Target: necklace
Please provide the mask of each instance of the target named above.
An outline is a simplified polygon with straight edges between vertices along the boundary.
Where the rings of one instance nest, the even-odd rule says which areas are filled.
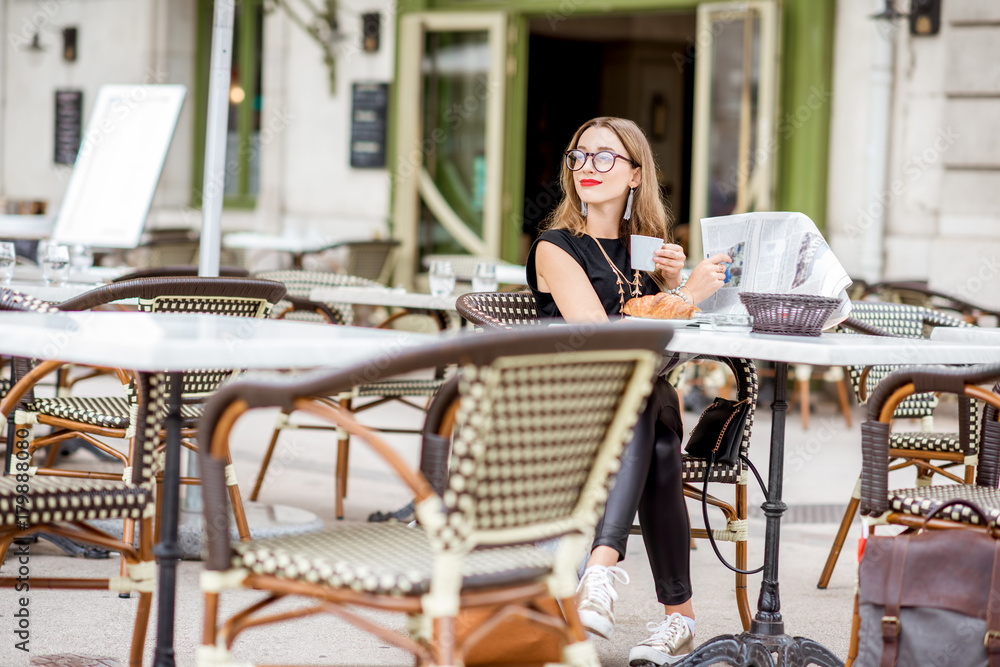
[[[634,277],[632,281],[618,268],[608,255],[597,238],[589,234],[605,258],[615,275],[618,288],[620,306],[619,311],[622,319],[625,317],[624,311],[625,299],[624,285],[628,285],[631,299],[641,296],[641,280],[639,270],[634,270]]]

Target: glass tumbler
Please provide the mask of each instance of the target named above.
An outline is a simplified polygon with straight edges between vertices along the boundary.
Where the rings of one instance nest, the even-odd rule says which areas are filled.
[[[16,253],[14,244],[11,242],[0,242],[0,283],[6,285],[10,284],[14,271],[16,263]]]
[[[431,264],[429,278],[429,283],[430,291],[433,296],[440,297],[449,296],[454,290],[456,278],[450,262],[444,261],[436,261]]]
[[[472,281],[472,287],[474,292],[496,292],[498,287],[496,264],[489,262],[480,262],[476,266]]]
[[[70,255],[68,246],[51,244],[46,247],[42,260],[42,271],[43,277],[48,285],[53,286],[59,286],[65,283],[68,277],[70,266]]]
[[[92,249],[88,246],[81,244],[77,244],[72,246],[70,253],[71,257],[70,261],[73,272],[82,274],[88,272],[93,266],[94,258]]]

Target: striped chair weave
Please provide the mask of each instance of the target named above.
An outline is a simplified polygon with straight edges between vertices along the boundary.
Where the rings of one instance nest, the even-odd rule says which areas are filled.
[[[904,304],[861,301],[852,303],[851,318],[879,328],[896,336],[907,338],[925,338],[934,327],[972,327],[968,322],[928,308]],[[928,452],[962,452],[963,448],[960,435],[945,433],[890,433],[890,447]],[[933,392],[909,395],[897,408],[893,416],[900,418],[921,418],[931,416],[939,401]],[[978,445],[977,421],[978,411],[976,402],[965,399],[959,399],[968,406],[959,416],[966,420],[962,427],[968,429],[970,440],[965,453],[970,455],[976,452]],[[869,396],[880,381],[899,366],[880,365],[871,367],[866,378],[865,397]],[[864,367],[850,366],[848,371],[855,393],[862,404],[861,380]],[[844,328],[844,333],[857,334],[854,330]]]
[[[58,398],[37,398],[28,409],[36,413],[101,427],[117,429],[127,429],[130,423],[130,399],[123,397],[62,397]],[[200,416],[203,410],[199,404],[185,404],[181,408],[182,419],[187,423],[194,423]]]
[[[538,317],[533,293],[527,292],[496,292],[494,293],[470,293],[462,295],[457,299],[456,306],[459,313],[467,320],[486,329],[509,329],[516,326],[541,325],[542,321]]]
[[[854,302],[852,306],[851,317],[860,321],[877,327],[891,334],[906,338],[922,338],[927,335],[928,329],[939,326],[960,327],[970,327],[967,322],[927,308],[902,304],[869,302]],[[937,404],[937,398],[932,394],[916,394],[907,398],[897,409],[895,415],[902,418],[918,418],[931,415]],[[869,396],[878,382],[898,366],[879,365],[871,368],[868,374],[864,394]],[[864,367],[850,366],[848,372],[856,393],[861,401],[861,377]],[[844,333],[857,334],[852,330],[844,328]]]
[[[739,358],[707,357],[703,356],[700,358],[712,358],[728,365],[736,380],[737,400],[750,399],[750,407],[739,449],[741,456],[747,456],[754,422],[759,386],[756,366],[752,360]],[[716,463],[712,465],[708,482],[735,484],[741,483],[747,466],[741,458],[734,466]],[[702,483],[708,466],[706,460],[682,454],[682,481],[688,483]]]
[[[557,526],[575,511],[598,449],[602,446],[627,386],[633,381],[634,359],[583,364],[570,355],[564,360],[558,357],[502,358],[485,367],[463,367],[459,387],[461,401],[457,417],[448,485],[442,499],[449,511],[446,524],[431,539],[443,549],[461,549],[475,530],[480,534],[534,526],[535,533],[525,536],[525,542],[543,538],[547,530],[557,535]],[[598,493],[598,504],[588,509],[596,514],[606,500],[607,492],[604,486]],[[639,404],[624,412],[633,426]],[[619,453],[623,442],[614,445]]]
[[[55,522],[66,522],[115,518],[140,519],[153,494],[147,488],[126,483],[83,479],[69,479],[53,477],[33,477],[27,485],[30,499],[28,521],[32,525]],[[0,477],[0,526],[14,526],[27,517],[16,513],[17,482],[14,475]]]
[[[256,573],[380,594],[421,595],[429,591],[433,564],[431,546],[426,531],[398,524],[351,526],[329,531],[234,543],[233,567],[244,568]],[[539,550],[532,545],[475,550],[462,559],[463,588],[473,589],[531,582],[549,574],[552,567],[552,554]]]
[[[894,489],[889,492],[889,507],[894,511],[916,516],[926,516],[935,508],[950,500],[969,500],[982,508],[988,517],[990,526],[996,527],[1000,518],[1000,489],[989,487],[950,484],[904,489]],[[974,525],[981,525],[979,517],[970,508],[957,504],[937,517]]]
[[[277,270],[257,273],[255,277],[266,280],[271,280],[285,284],[289,296],[309,299],[312,288],[321,287],[383,287],[379,283],[362,277],[326,272],[298,270]],[[354,321],[353,305],[348,304],[323,302],[340,320],[334,324],[352,325]],[[318,322],[326,322],[319,314],[305,312],[291,312],[285,318],[292,320]],[[275,306],[274,315],[279,317],[292,305],[286,301],[281,301]]]
[[[361,385],[354,388],[351,396],[356,398],[367,397],[433,397],[446,380],[440,379],[402,379],[400,380],[390,380]]]

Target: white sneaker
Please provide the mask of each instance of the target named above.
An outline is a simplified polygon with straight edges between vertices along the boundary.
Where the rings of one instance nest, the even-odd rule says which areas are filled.
[[[619,598],[615,588],[615,579],[625,584],[629,583],[629,577],[624,570],[616,566],[593,565],[587,568],[578,586],[578,613],[584,627],[592,633],[606,639],[611,639],[614,628],[613,602]]]
[[[694,636],[683,616],[678,613],[673,613],[658,623],[647,623],[647,629],[652,633],[649,638],[632,648],[629,655],[629,664],[633,667],[651,664],[661,666],[665,664],[671,665],[681,660],[695,648]]]

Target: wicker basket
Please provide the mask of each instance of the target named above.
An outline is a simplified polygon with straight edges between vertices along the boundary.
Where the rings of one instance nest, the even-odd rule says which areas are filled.
[[[811,295],[755,293],[741,293],[740,298],[753,319],[752,332],[806,336],[819,336],[826,321],[840,303],[839,299]]]

